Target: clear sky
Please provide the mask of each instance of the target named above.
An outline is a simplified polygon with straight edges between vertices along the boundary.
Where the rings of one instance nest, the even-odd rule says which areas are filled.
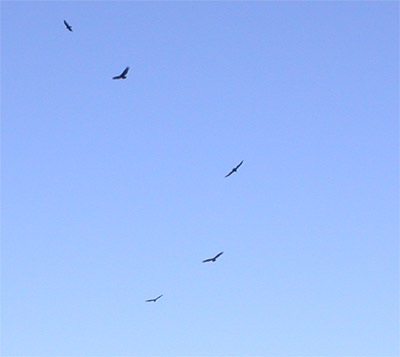
[[[395,356],[399,355],[399,2],[355,2],[20,2],[2,1],[1,8],[2,168],[1,314],[2,356]],[[112,81],[128,64],[131,68],[126,80]],[[223,177],[243,159],[240,170],[228,178]],[[214,263],[201,263],[221,251],[225,253]],[[161,294],[165,295],[155,303],[144,302]],[[66,30],[63,19],[72,25],[73,33]]]

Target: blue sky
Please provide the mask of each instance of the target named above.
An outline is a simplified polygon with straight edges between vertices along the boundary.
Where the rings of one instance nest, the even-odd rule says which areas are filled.
[[[1,352],[3,356],[394,356],[399,354],[399,166],[399,4],[395,2],[6,2],[1,4],[2,161],[1,322],[2,339]],[[131,68],[126,81],[112,81],[128,64]],[[215,264],[200,263],[220,251],[225,251]],[[243,159],[243,164],[236,174],[224,179],[227,172]],[[147,304],[144,300],[164,294],[156,304]],[[74,27],[71,34],[63,25],[64,18]]]

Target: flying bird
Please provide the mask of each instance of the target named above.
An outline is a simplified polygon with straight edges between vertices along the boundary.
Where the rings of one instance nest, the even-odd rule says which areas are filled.
[[[114,80],[121,79],[126,79],[126,76],[129,70],[129,66],[127,67],[126,67],[122,73],[118,76],[113,77]]]
[[[237,172],[238,168],[242,165],[243,161],[243,159],[237,166],[230,171],[230,173],[229,173],[224,177],[228,177],[232,174],[236,172]]]
[[[67,29],[71,32],[73,32],[72,28],[73,27],[69,25],[65,19],[64,22],[64,23]]]
[[[215,262],[217,258],[221,256],[223,253],[224,252],[219,252],[221,253],[218,253],[215,257],[204,260],[203,259],[203,263],[210,262]]]
[[[152,299],[150,299],[146,300],[146,302],[155,302],[164,295],[161,295],[156,298]]]

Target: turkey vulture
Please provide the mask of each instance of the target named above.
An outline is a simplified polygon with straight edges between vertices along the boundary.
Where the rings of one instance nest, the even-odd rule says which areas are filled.
[[[155,302],[164,295],[161,295],[156,298],[147,300],[145,301],[147,302]]]
[[[236,167],[232,169],[230,173],[229,173],[224,177],[227,177],[236,172],[237,172],[238,168],[242,165],[243,161],[243,159]]]
[[[65,19],[64,22],[64,23],[67,29],[71,32],[73,32],[72,28],[73,27],[69,25]]]
[[[218,253],[215,257],[204,260],[203,259],[203,263],[210,262],[215,262],[217,258],[223,254],[223,252],[219,252],[221,253]]]
[[[126,76],[129,70],[129,66],[127,67],[126,67],[122,73],[118,76],[113,77],[114,80],[121,79],[126,79]]]

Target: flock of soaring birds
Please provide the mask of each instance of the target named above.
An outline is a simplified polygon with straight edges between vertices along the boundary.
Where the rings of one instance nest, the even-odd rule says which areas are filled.
[[[127,66],[120,75],[112,77],[113,80],[126,79],[127,77],[128,72],[130,68],[131,67]],[[222,252],[218,253],[218,254],[211,258],[206,259],[202,261],[203,263],[214,262],[224,253]],[[225,178],[228,177],[234,173],[236,173],[239,168],[243,163],[243,159],[236,167],[232,168],[232,169],[226,176],[225,174]],[[64,24],[69,31],[73,33],[72,26],[65,20],[64,20]],[[161,298],[164,295],[159,295],[158,297],[151,299],[146,300],[146,302],[157,302],[157,300]]]

